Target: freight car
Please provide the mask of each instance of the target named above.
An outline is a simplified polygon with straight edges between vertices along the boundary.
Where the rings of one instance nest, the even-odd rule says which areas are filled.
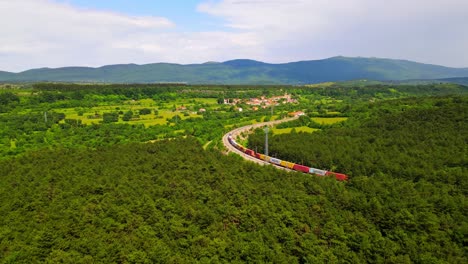
[[[322,170],[285,161],[258,153],[243,146],[238,143],[233,139],[231,135],[229,135],[228,138],[229,143],[237,149],[246,154],[253,157],[275,165],[298,171],[305,173],[318,175],[321,176],[334,176],[337,180],[341,181],[345,181],[348,179],[347,175],[340,173],[333,172],[325,170]]]

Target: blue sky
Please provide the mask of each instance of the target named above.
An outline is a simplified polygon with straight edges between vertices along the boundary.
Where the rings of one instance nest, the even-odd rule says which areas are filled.
[[[238,0],[134,0],[24,0],[8,1],[0,1],[0,24],[9,26],[0,27],[0,70],[16,72],[42,67],[85,66],[97,67],[105,65],[131,63],[141,64],[163,62],[187,64],[247,58],[272,63],[322,59],[335,56],[395,58],[454,67],[468,67],[468,29],[468,1],[464,0]]]
[[[222,20],[220,19],[197,11],[197,6],[203,1],[197,0],[136,0],[138,1],[125,0],[61,0],[65,3],[69,3],[83,8],[87,8],[117,12],[136,16],[140,15],[145,16],[163,16],[173,21],[177,21],[177,30],[199,31],[200,30],[214,30],[222,28]]]

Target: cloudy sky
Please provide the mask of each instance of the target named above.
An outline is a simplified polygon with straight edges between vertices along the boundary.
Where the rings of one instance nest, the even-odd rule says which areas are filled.
[[[0,70],[17,72],[32,68],[72,66],[98,66],[123,63],[137,63],[170,62],[183,64],[246,58],[275,63],[319,59],[340,55],[347,56],[379,57],[403,59],[455,67],[468,67],[468,0],[237,0],[33,0],[0,0]]]

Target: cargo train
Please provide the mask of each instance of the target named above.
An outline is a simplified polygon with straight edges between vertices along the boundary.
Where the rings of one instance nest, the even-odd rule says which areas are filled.
[[[293,170],[298,171],[305,173],[313,174],[321,176],[334,176],[337,180],[341,181],[345,181],[349,178],[345,174],[322,170],[306,166],[301,165],[271,157],[260,153],[257,153],[239,144],[233,139],[231,135],[228,135],[228,139],[229,143],[237,149],[246,154],[255,158],[262,160],[266,162]]]

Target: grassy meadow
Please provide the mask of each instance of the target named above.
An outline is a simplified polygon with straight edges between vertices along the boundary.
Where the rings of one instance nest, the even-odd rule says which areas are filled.
[[[196,112],[198,109],[189,110],[189,109],[201,104],[206,108],[209,108],[216,105],[216,100],[211,98],[195,98],[197,99],[185,100],[180,99],[170,103],[157,103],[152,99],[144,99],[136,101],[126,101],[121,104],[99,106],[88,108],[69,108],[55,109],[55,111],[64,113],[68,119],[76,119],[87,125],[92,124],[97,124],[102,122],[102,118],[97,116],[102,116],[104,113],[133,111],[134,116],[140,116],[129,121],[123,121],[120,115],[118,123],[139,124],[145,125],[146,127],[154,125],[164,125],[167,123],[167,119],[170,119],[177,115],[183,120],[192,117],[203,117]],[[146,108],[151,109],[151,114],[139,115],[139,111]],[[187,108],[187,110],[173,110],[174,106],[177,108],[183,106]],[[154,114],[157,109],[158,115]]]
[[[343,122],[347,120],[347,117],[313,117],[312,120],[318,123],[323,125],[327,125],[334,124],[339,122]]]
[[[311,133],[319,130],[321,129],[312,128],[305,126],[301,126],[303,127],[285,128],[280,129],[278,128],[273,128],[272,130],[274,134],[286,134],[291,133],[293,129],[297,132],[302,132]]]

